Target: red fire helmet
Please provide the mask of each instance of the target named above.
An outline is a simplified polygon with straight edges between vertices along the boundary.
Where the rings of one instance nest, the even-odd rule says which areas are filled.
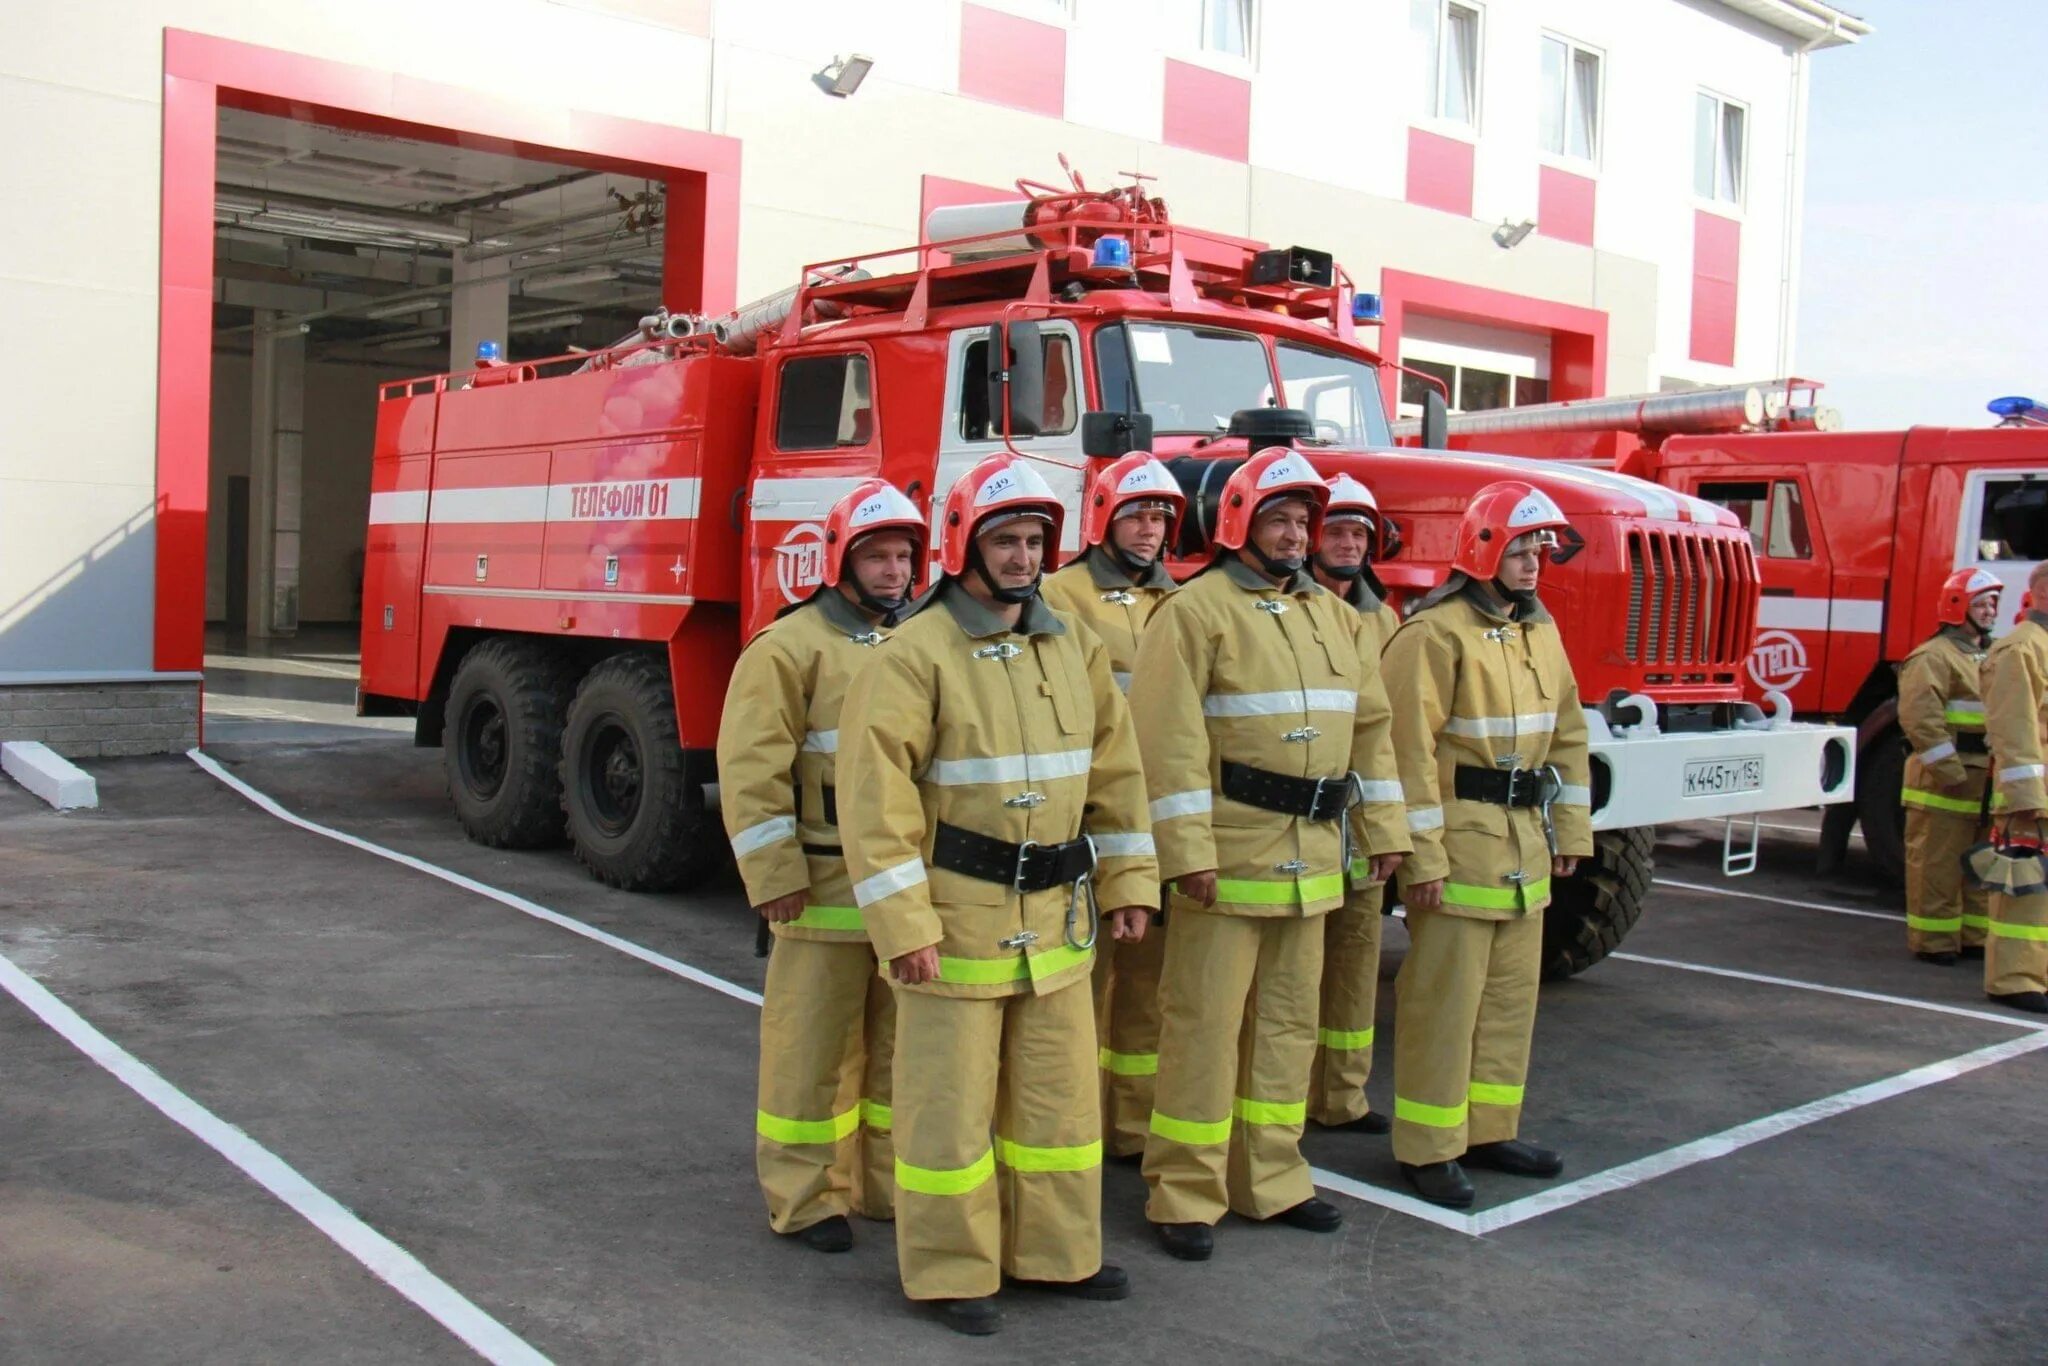
[[[1168,517],[1167,542],[1171,543],[1177,535],[1185,509],[1186,496],[1167,467],[1148,452],[1138,451],[1122,456],[1097,473],[1083,515],[1081,540],[1084,546],[1100,545],[1108,539],[1111,524],[1128,505],[1137,502],[1163,505]]]
[[[982,461],[957,480],[946,496],[941,533],[941,566],[946,575],[956,575],[965,571],[971,541],[983,522],[997,514],[1035,513],[1051,523],[1047,549],[1048,561],[1056,554],[1064,521],[1064,507],[1042,477],[1025,461],[1003,453]]]
[[[2003,585],[1996,576],[1982,569],[1958,569],[1948,576],[1942,585],[1938,602],[1937,619],[1943,624],[1967,625],[1969,609],[1975,599],[1987,593],[1995,595],[2002,593]]]
[[[865,479],[833,504],[825,521],[823,583],[835,587],[841,582],[846,555],[858,540],[884,530],[902,531],[912,539],[916,571],[912,586],[922,571],[928,532],[923,515],[906,495],[881,478]]]
[[[1239,550],[1247,543],[1253,518],[1260,507],[1277,498],[1287,496],[1305,499],[1311,508],[1309,533],[1311,547],[1319,540],[1325,507],[1331,494],[1329,486],[1303,456],[1286,447],[1270,447],[1255,454],[1228,477],[1222,491],[1213,541],[1220,548]]]
[[[1330,497],[1324,516],[1325,523],[1341,519],[1364,521],[1373,533],[1375,544],[1380,538],[1380,516],[1376,498],[1365,484],[1348,474],[1340,473],[1329,479]]]
[[[1550,531],[1554,542],[1555,532],[1570,525],[1550,496],[1524,481],[1500,481],[1481,488],[1471,501],[1458,530],[1451,568],[1483,582],[1496,578],[1505,548],[1515,539],[1529,533]]]

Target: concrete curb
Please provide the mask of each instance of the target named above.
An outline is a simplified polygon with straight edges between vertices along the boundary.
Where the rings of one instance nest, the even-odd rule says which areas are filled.
[[[36,741],[0,742],[0,770],[57,810],[97,808],[96,780],[42,743]]]

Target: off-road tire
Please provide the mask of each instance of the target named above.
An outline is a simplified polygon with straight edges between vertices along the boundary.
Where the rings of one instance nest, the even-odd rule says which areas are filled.
[[[1892,725],[1879,733],[1857,758],[1855,805],[1866,851],[1879,873],[1891,884],[1901,883],[1904,872],[1904,815],[1900,800],[1908,744],[1901,730]]]
[[[1654,826],[1595,832],[1593,857],[1582,860],[1572,878],[1553,880],[1553,900],[1543,914],[1542,979],[1557,980],[1581,973],[1614,951],[1639,919],[1649,895],[1654,867]]]
[[[476,644],[460,661],[451,680],[444,711],[443,767],[457,819],[473,841],[498,848],[536,848],[560,844],[565,830],[558,773],[563,720],[574,683],[572,665],[539,643],[499,636]]]
[[[577,688],[560,741],[560,797],[575,855],[597,879],[633,892],[674,890],[697,884],[718,867],[723,837],[715,814],[704,807],[701,758],[681,748],[671,683],[664,664],[651,655],[619,654],[593,667]]]

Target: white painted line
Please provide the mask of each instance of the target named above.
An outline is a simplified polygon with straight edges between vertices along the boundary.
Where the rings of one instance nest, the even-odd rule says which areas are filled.
[[[1957,1016],[2033,1032],[2048,1032],[2048,1020],[2039,1023],[2020,1015],[2004,1014],[1887,994],[1822,984],[1801,980],[1616,951],[1607,956],[1612,959],[1699,973],[1736,980],[1803,990]]]
[[[1841,915],[1901,922],[1905,917],[1898,914],[1850,908],[1810,901],[1786,898],[1673,879],[1653,877],[1652,884],[1711,895],[1744,899]]]
[[[369,1270],[490,1362],[546,1365],[549,1360],[438,1277],[404,1249],[383,1236],[256,1141],[165,1081],[157,1072],[112,1041],[4,956],[0,956],[0,986],[40,1020],[173,1122],[184,1128],[293,1210]]]
[[[1472,1215],[1440,1207],[1398,1191],[1376,1186],[1324,1169],[1311,1167],[1311,1177],[1318,1187],[1407,1215],[1451,1231],[1477,1236]]]
[[[10,741],[0,744],[0,769],[27,790],[57,810],[97,808],[96,783],[92,777],[38,741]]]
[[[229,773],[213,759],[194,748],[186,755],[200,768],[266,812],[294,826],[414,870],[476,894],[600,944],[676,976],[758,1007],[762,1001],[760,994],[528,900],[428,862],[302,818]]]
[[[1936,1062],[1736,1126],[1708,1136],[1470,1216],[1471,1232],[1481,1236],[1607,1194],[1633,1187],[1855,1109],[1946,1081],[2006,1060],[2048,1048],[2048,1031],[2036,1030],[2027,1035]]]

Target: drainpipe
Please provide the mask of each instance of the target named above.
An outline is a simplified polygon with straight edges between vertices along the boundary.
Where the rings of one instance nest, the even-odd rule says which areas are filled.
[[[1810,52],[1840,37],[1840,16],[1832,15],[1828,30],[1792,50],[1789,77],[1781,234],[1781,267],[1778,294],[1779,326],[1775,373],[1791,375],[1797,301],[1796,293],[1803,214],[1803,146]]]

